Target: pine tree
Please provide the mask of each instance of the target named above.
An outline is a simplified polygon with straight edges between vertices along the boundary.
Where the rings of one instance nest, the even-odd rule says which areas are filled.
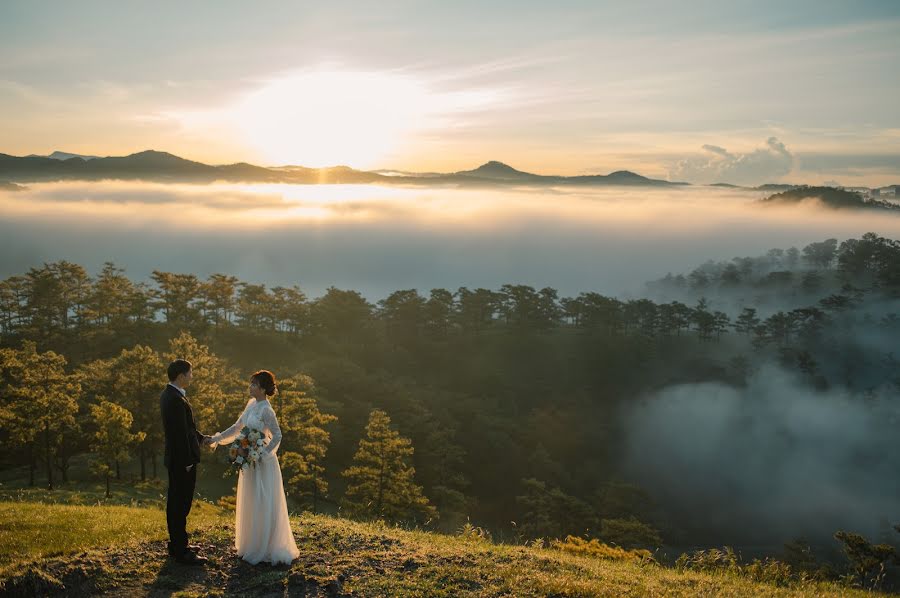
[[[744,308],[734,324],[736,332],[750,336],[753,331],[761,322],[757,314],[757,310],[754,308]]]
[[[337,420],[336,416],[323,413],[319,410],[316,400],[297,390],[280,390],[278,396],[285,406],[281,412],[281,427],[284,435],[283,446],[295,448],[297,452],[284,452],[281,460],[283,468],[287,472],[286,485],[293,496],[298,497],[316,513],[320,501],[327,495],[328,486],[326,481],[323,463],[330,441],[330,434],[324,427]]]
[[[354,464],[341,474],[349,480],[342,507],[351,514],[373,516],[392,521],[423,520],[435,519],[437,513],[414,480],[414,469],[408,462],[414,452],[411,441],[390,428],[390,419],[384,411],[376,409],[371,412],[364,436],[360,441],[359,447],[354,457]]]
[[[142,481],[146,479],[146,460],[159,449],[163,439],[157,397],[158,395],[163,364],[158,354],[150,347],[138,345],[130,350],[124,350],[113,363],[111,369],[114,397],[118,403],[126,408],[132,413],[137,430],[144,433],[145,437],[138,449],[141,477]]]
[[[87,300],[87,317],[100,327],[108,327],[114,330],[120,328],[130,320],[140,319],[140,313],[134,313],[135,300],[141,293],[141,289],[130,280],[125,274],[125,270],[110,262],[105,262],[102,269],[95,282],[92,291]]]
[[[217,330],[221,327],[231,322],[236,303],[235,296],[239,281],[236,277],[224,274],[212,274],[202,286],[201,291],[203,295],[206,318]]]
[[[0,348],[0,414],[2,418],[6,441],[13,452],[16,447],[23,448],[29,464],[29,485],[34,486],[35,458],[35,441],[38,431],[30,419],[35,405],[28,400],[22,400],[18,382],[22,372],[21,352],[13,349]]]
[[[53,490],[53,467],[54,455],[64,430],[74,428],[81,388],[75,376],[67,375],[65,371],[66,361],[64,357],[53,352],[38,353],[33,342],[25,342],[22,350],[18,351],[16,382],[12,389],[13,407],[18,413],[17,420],[24,426],[33,427],[33,432],[26,435],[33,440],[30,456],[32,468],[37,455],[42,455],[45,462],[49,489]]]
[[[194,274],[178,274],[154,270],[151,277],[156,283],[158,287],[154,293],[156,300],[153,305],[157,309],[161,309],[167,323],[179,326],[189,326],[196,327],[198,323],[202,322],[201,309],[203,305],[202,284]]]
[[[110,498],[110,476],[113,471],[113,465],[118,470],[119,463],[126,461],[130,458],[130,448],[133,444],[143,442],[145,436],[143,432],[132,433],[131,428],[133,421],[132,415],[126,408],[111,402],[104,400],[97,405],[91,405],[91,412],[96,428],[92,450],[98,457],[92,465],[92,470],[97,474],[105,477],[106,487],[106,497]]]
[[[534,538],[543,537],[561,538],[567,535],[587,535],[596,524],[596,515],[589,505],[577,497],[569,495],[557,487],[550,487],[542,481],[532,478],[522,479],[523,494],[515,497],[520,510],[520,521],[517,526],[519,533],[526,537]]]

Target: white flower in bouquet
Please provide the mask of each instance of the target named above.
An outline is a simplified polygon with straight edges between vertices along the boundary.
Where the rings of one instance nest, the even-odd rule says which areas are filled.
[[[262,431],[245,426],[230,446],[227,456],[227,460],[231,466],[229,471],[234,472],[247,471],[251,466],[254,467],[261,461],[263,449],[266,443],[266,440]]]

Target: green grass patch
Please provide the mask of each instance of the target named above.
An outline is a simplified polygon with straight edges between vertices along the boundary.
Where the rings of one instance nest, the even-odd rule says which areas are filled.
[[[19,501],[0,503],[0,593],[80,596],[104,592],[133,596],[332,595],[420,597],[483,596],[761,596],[873,596],[835,584],[816,582],[778,585],[723,571],[696,571],[662,567],[651,560],[613,555],[588,543],[570,542],[576,549],[498,544],[476,533],[454,536],[306,513],[291,520],[301,555],[291,566],[250,565],[237,558],[233,549],[233,513],[200,500],[189,518],[189,526],[210,562],[205,568],[179,566],[165,555],[165,514],[159,506],[73,505]]]
[[[156,507],[66,505],[16,501],[12,502],[0,502],[0,567],[16,562],[76,552],[95,547],[135,545],[148,541],[165,539],[167,535],[165,511]],[[189,520],[189,530],[222,525],[230,520],[221,509],[202,501],[195,502]]]

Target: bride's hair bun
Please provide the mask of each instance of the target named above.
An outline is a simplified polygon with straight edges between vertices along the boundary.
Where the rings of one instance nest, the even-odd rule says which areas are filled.
[[[256,381],[259,386],[264,390],[267,396],[274,396],[278,392],[274,374],[270,371],[266,370],[260,370],[251,375],[251,381]]]

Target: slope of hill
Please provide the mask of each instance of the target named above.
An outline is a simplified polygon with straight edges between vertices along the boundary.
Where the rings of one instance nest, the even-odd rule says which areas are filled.
[[[55,151],[55,157],[31,156],[22,157],[0,154],[0,177],[11,181],[26,182],[65,180],[139,180],[173,182],[204,183],[217,181],[310,184],[374,184],[488,186],[519,184],[542,185],[626,185],[665,186],[686,184],[652,179],[627,171],[620,171],[605,175],[574,176],[570,177],[540,175],[519,171],[501,162],[491,161],[473,170],[445,174],[431,173],[402,173],[402,176],[355,170],[346,166],[323,168],[309,168],[301,166],[286,166],[270,168],[244,163],[216,166],[188,160],[165,152],[149,150],[127,156],[99,158],[65,154]]]
[[[832,584],[800,582],[778,586],[725,572],[680,571],[628,558],[606,558],[562,549],[491,543],[474,528],[456,537],[308,514],[292,518],[292,526],[302,555],[290,566],[251,566],[237,558],[233,549],[233,512],[200,501],[189,519],[192,541],[200,544],[209,561],[206,567],[182,567],[166,557],[164,514],[160,506],[78,506],[15,501],[0,503],[0,586],[2,595],[50,595],[83,596],[104,593],[134,596],[178,595],[429,596],[601,596],[624,595],[684,596],[872,596]]]
[[[830,187],[800,187],[772,195],[762,200],[761,203],[771,205],[787,205],[813,201],[831,209],[859,209],[900,210],[898,206],[886,202],[865,198],[861,193]]]

